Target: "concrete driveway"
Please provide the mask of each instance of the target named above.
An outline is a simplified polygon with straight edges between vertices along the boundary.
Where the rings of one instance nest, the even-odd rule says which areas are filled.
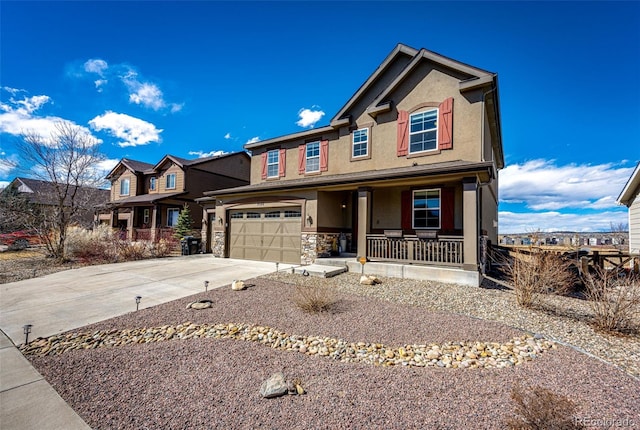
[[[217,258],[205,254],[94,266],[68,270],[37,278],[0,285],[0,327],[16,345],[24,343],[25,337],[23,330],[24,324],[32,324],[32,331],[28,338],[46,337],[136,310],[135,296],[141,296],[140,309],[153,306],[204,291],[204,281],[209,281],[209,290],[230,284],[234,279],[247,279],[276,271],[275,263]],[[279,270],[291,269],[291,265],[280,264]]]

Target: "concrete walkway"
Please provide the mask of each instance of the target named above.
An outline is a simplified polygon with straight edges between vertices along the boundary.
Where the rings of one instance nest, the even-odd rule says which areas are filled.
[[[137,310],[135,296],[141,296],[140,309],[153,306],[204,291],[204,282],[209,281],[208,288],[212,289],[227,285],[238,278],[244,280],[276,271],[275,263],[213,258],[210,254],[179,257],[86,267],[64,271],[38,278],[0,285],[0,428],[22,430],[85,429],[89,428],[32,366],[16,347],[25,341],[24,324],[33,324],[29,338],[46,337]],[[280,264],[278,270],[291,270],[292,265]]]

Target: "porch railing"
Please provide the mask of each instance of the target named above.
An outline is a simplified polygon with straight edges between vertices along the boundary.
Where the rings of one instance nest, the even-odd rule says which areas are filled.
[[[389,237],[385,235],[367,235],[367,257],[373,260],[382,261],[391,261],[415,263],[459,266],[463,264],[463,238],[456,236],[441,236],[435,240],[429,239],[422,239],[415,236],[406,236],[399,238]]]
[[[162,239],[169,240],[174,240],[174,229],[170,228],[145,229],[141,228],[134,228],[133,235],[133,241],[144,240],[152,240],[153,234],[154,229],[155,231],[155,241],[158,241]]]

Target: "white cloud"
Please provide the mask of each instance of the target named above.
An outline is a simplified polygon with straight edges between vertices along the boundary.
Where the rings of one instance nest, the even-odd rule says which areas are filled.
[[[171,113],[175,113],[181,111],[184,106],[184,103],[179,104],[175,103],[173,103],[169,106],[171,106],[170,111]]]
[[[499,217],[499,234],[509,234],[533,232],[538,230],[547,232],[560,231],[593,232],[610,230],[611,225],[628,224],[628,216],[626,211],[620,211],[609,211],[589,213],[562,213],[555,211],[518,213],[509,211],[500,211],[498,215]]]
[[[147,83],[142,83],[135,81],[127,81],[126,83],[130,91],[129,101],[133,103],[138,104],[151,108],[156,111],[166,106],[166,104],[163,98],[163,93],[155,84]]]
[[[311,110],[316,107],[312,107],[312,109],[303,108],[299,110],[298,115],[300,119],[295,123],[301,127],[313,127],[325,114],[322,110]]]
[[[116,113],[111,111],[107,111],[102,115],[98,116],[89,121],[90,126],[95,130],[100,131],[104,130],[122,141],[117,144],[122,147],[146,145],[152,142],[160,142],[160,134],[163,130],[157,128],[152,124],[143,120],[124,114]]]
[[[108,82],[107,80],[103,79],[99,79],[95,81],[94,81],[96,88],[99,91],[97,92],[102,92],[103,90],[103,88],[102,87],[106,85]]]
[[[96,145],[103,142],[93,136],[88,128],[78,125],[71,121],[55,116],[38,116],[34,114],[47,103],[51,101],[50,97],[43,95],[38,96],[26,97],[18,100],[12,97],[7,103],[0,102],[0,133],[7,133],[15,136],[19,136],[28,133],[36,134],[42,137],[46,143],[51,143],[50,136],[57,134],[57,130],[56,125],[63,122],[78,128],[83,135],[93,140]],[[22,92],[22,90],[16,90],[16,92]]]
[[[231,139],[231,135],[230,133],[226,133],[224,137],[224,139]]]
[[[9,181],[0,181],[0,189],[6,188],[10,183]]]
[[[104,72],[108,69],[108,63],[101,59],[89,59],[84,64],[84,70],[89,73],[95,73],[101,76],[104,76]]]
[[[256,137],[254,137],[248,140],[245,144],[250,144],[258,142],[261,140],[257,135]]]
[[[204,153],[206,152],[200,151],[189,151],[188,154],[191,155],[195,155],[199,158],[211,157],[215,156],[219,156],[227,154],[227,152],[222,150],[217,150]]]
[[[15,96],[17,94],[20,92],[24,91],[22,90],[6,86],[4,86],[3,85],[2,90],[6,91]]]
[[[553,160],[545,160],[539,159],[520,164],[509,165],[499,172],[500,200],[506,203],[523,203],[526,207],[535,211],[550,210],[557,210],[569,208],[584,209],[603,209],[617,207],[616,199],[630,176],[633,169],[610,163],[597,165],[585,164],[580,165],[572,164],[561,166],[555,165]]]

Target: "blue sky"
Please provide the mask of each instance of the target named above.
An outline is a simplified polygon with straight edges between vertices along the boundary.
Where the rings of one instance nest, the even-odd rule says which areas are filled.
[[[102,143],[100,147],[107,159],[102,167],[107,171],[122,157],[154,163],[167,153],[188,158],[242,150],[245,143],[325,125],[399,42],[418,48],[424,48],[499,74],[505,167],[500,173],[499,233],[564,230],[601,231],[627,220],[627,210],[615,202],[640,158],[640,2],[293,2],[162,2],[2,1],[0,6],[0,187],[24,172],[19,169],[15,142],[17,135],[26,129],[47,133],[54,121],[66,120],[83,127]]]

